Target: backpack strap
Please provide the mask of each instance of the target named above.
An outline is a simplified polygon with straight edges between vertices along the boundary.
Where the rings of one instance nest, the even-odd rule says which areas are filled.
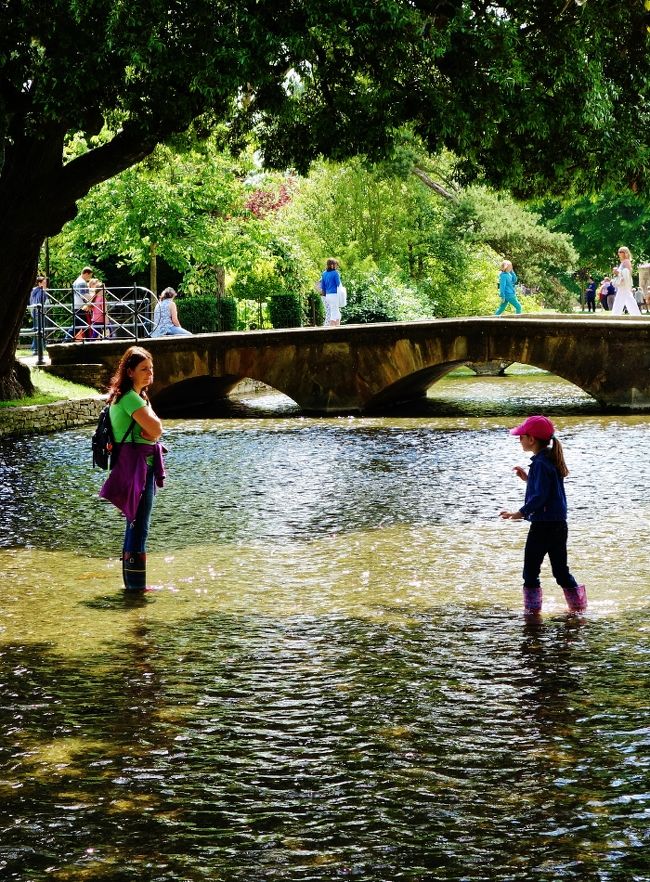
[[[122,444],[126,442],[127,437],[131,434],[133,440],[133,435],[132,435],[134,428],[135,423],[135,419],[132,417],[128,428],[126,432],[123,437],[119,443]]]

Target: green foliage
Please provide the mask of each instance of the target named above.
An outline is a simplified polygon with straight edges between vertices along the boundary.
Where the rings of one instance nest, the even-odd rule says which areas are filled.
[[[259,302],[266,302],[281,286],[275,267],[271,261],[263,260],[252,266],[247,272],[238,273],[229,288],[229,294],[239,300],[255,300]]]
[[[463,192],[459,201],[458,212],[465,215],[467,221],[474,224],[474,236],[477,241],[487,243],[498,254],[512,261],[514,268],[521,281],[530,287],[541,286],[548,275],[555,275],[559,272],[571,272],[576,266],[578,255],[568,234],[550,231],[541,221],[541,216],[516,201],[508,194],[474,186]]]
[[[302,321],[302,308],[300,299],[296,294],[287,292],[273,294],[269,300],[269,312],[271,321],[274,328],[290,328],[301,327]]]
[[[183,290],[194,292],[214,286],[215,266],[222,265],[232,269],[249,264],[251,257],[264,249],[257,235],[259,226],[246,223],[244,204],[246,191],[238,176],[249,166],[218,150],[213,139],[198,143],[189,138],[177,140],[174,150],[168,146],[160,147],[143,162],[98,185],[80,202],[78,214],[50,244],[54,283],[75,279],[80,265],[115,258],[134,273],[141,272],[159,257],[184,276]]]
[[[650,260],[650,209],[645,198],[631,192],[623,193],[605,192],[596,196],[586,197],[565,202],[547,201],[540,203],[538,209],[551,229],[570,235],[579,256],[581,287],[588,274],[598,277],[611,273],[612,267],[618,264],[617,249],[622,245],[629,247],[633,255],[635,265]]]
[[[542,289],[554,303],[561,301],[564,289],[557,281],[560,272],[571,270],[577,256],[567,235],[550,232],[537,216],[508,196],[477,187],[462,191],[454,190],[452,198],[445,198],[425,186],[414,174],[404,178],[405,158],[400,163],[373,165],[358,159],[341,166],[327,161],[316,164],[308,179],[300,180],[293,200],[277,219],[280,229],[297,240],[311,277],[317,277],[327,255],[338,257],[351,296],[342,321],[372,321],[433,315],[445,316],[490,314],[497,307],[496,284],[500,259],[511,258],[522,281],[529,287]],[[451,170],[453,159],[443,156],[435,165],[444,174]],[[395,305],[403,298],[403,309]],[[418,157],[411,151],[411,161]]]
[[[237,306],[234,298],[224,297],[219,300],[214,296],[196,296],[182,297],[176,301],[179,319],[182,326],[194,333],[203,333],[236,330],[237,326]]]
[[[182,326],[193,333],[200,333],[213,332],[218,330],[217,302],[215,296],[193,296],[191,297],[181,297],[176,300],[179,321]]]
[[[444,318],[468,315],[484,315],[493,313],[499,302],[497,289],[498,261],[497,255],[485,246],[478,248],[472,256],[465,252],[462,267],[458,265],[446,275],[424,281],[421,287],[422,294],[427,296],[433,314],[440,318]],[[459,253],[463,253],[465,245],[460,242]]]
[[[382,273],[374,267],[366,270],[361,269],[345,278],[347,293],[347,306],[341,310],[343,324],[394,321],[404,321],[432,317],[428,305],[415,288],[410,287],[402,283],[396,278]]]
[[[625,188],[633,183],[646,191],[650,184],[646,130],[650,84],[646,23],[648,15],[642,0],[616,4],[602,0],[507,0],[498,4],[450,3],[437,5],[395,2],[390,11],[381,3],[354,4],[354,26],[347,30],[339,3],[326,10],[314,4],[312,21],[318,34],[319,64],[301,67],[300,85],[270,113],[263,114],[262,148],[266,158],[281,166],[295,163],[303,171],[309,156],[320,153],[341,160],[362,130],[366,141],[366,153],[375,159],[386,154],[390,133],[377,131],[376,120],[382,117],[392,133],[408,117],[432,154],[447,146],[461,158],[465,181],[474,181],[483,173],[495,187],[513,189],[520,197],[551,190],[559,193],[589,191],[609,180]],[[354,70],[355,53],[364,47],[367,61],[365,76]],[[382,50],[371,49],[367,41],[384,32]]]

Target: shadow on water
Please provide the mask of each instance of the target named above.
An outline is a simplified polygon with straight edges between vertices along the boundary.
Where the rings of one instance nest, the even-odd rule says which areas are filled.
[[[128,612],[134,609],[142,609],[155,602],[155,596],[150,593],[129,592],[121,591],[122,592],[108,594],[79,602],[88,609],[101,610],[121,611]]]
[[[637,616],[595,621],[558,616],[531,627],[507,610],[455,605],[428,611],[401,607],[391,623],[347,618],[199,615],[173,626],[143,621],[136,609],[130,639],[106,645],[81,667],[40,644],[1,647],[0,721],[1,741],[0,867],[6,880],[83,879],[157,880],[356,879],[478,880],[637,879],[647,848],[647,820],[643,811],[647,790],[647,663]]]

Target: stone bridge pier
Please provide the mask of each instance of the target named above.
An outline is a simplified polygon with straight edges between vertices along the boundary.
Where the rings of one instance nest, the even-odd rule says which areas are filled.
[[[156,377],[150,392],[154,406],[161,412],[173,407],[207,404],[227,396],[242,379],[249,378],[263,382],[294,399],[304,412],[325,414],[366,413],[423,397],[430,386],[455,367],[469,361],[478,363],[498,360],[533,365],[563,377],[593,396],[602,406],[640,410],[650,409],[650,320],[625,317],[591,319],[578,315],[571,317],[474,317],[416,322],[211,334],[146,340],[141,343],[153,353]],[[52,371],[65,376],[93,373],[99,385],[105,385],[128,341],[106,341],[51,346]]]

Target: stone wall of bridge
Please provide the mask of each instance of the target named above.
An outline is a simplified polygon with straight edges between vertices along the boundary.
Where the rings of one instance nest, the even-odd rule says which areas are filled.
[[[202,404],[227,396],[244,377],[264,383],[294,399],[306,413],[363,413],[424,396],[427,388],[455,367],[466,362],[520,362],[549,370],[580,387],[605,406],[643,410],[650,408],[650,323],[647,319],[515,316],[448,319],[419,322],[227,333],[163,338],[145,341],[155,360],[155,379],[151,391],[152,400],[159,410],[185,403]],[[128,343],[103,342],[50,347],[53,369],[63,375],[67,369],[79,371],[84,363],[98,375],[108,376]]]

